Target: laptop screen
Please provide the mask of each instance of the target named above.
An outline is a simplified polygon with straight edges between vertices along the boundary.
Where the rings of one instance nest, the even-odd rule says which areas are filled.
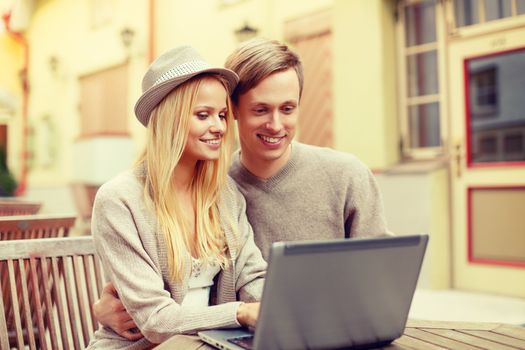
[[[412,236],[388,237],[362,239],[276,243],[272,246],[269,265],[255,340],[255,347],[260,349],[267,348],[333,348],[391,341],[402,335],[419,275],[428,236]]]
[[[254,339],[245,338],[250,333],[242,329],[226,330],[212,330],[199,332],[200,337],[210,344],[223,349],[235,349],[250,348],[252,340],[254,349],[313,349],[378,347],[387,344],[402,335],[417,282],[428,239],[427,235],[406,236],[360,239],[300,242],[279,242],[272,245],[257,327]]]

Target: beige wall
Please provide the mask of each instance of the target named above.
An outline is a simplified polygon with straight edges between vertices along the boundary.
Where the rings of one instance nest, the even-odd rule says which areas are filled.
[[[190,44],[195,47],[207,58],[215,64],[223,64],[225,59],[238,43],[234,32],[246,23],[253,27],[258,29],[258,35],[263,37],[279,39],[283,37],[284,22],[305,15],[327,8],[333,5],[333,0],[292,0],[288,1],[266,0],[244,0],[232,5],[220,5],[220,1],[214,0],[189,1],[185,0],[157,0],[156,5],[156,38],[155,45],[157,54],[177,45]]]
[[[91,1],[52,0],[41,3],[36,9],[27,35],[31,48],[30,67],[31,89],[29,108],[30,125],[34,131],[35,137],[30,140],[34,157],[28,181],[29,186],[43,187],[66,185],[71,181],[72,170],[72,146],[79,133],[79,78],[84,75],[96,72],[121,63],[127,59],[127,53],[121,41],[120,32],[124,27],[129,27],[136,31],[131,49],[132,57],[130,64],[130,81],[134,81],[129,87],[129,117],[133,118],[132,109],[134,101],[140,93],[139,81],[146,64],[147,22],[147,1],[113,1],[114,7],[109,15],[109,22],[94,26]],[[44,119],[48,120],[47,124],[52,128],[52,137],[43,137]],[[139,142],[142,130],[137,127],[133,120],[131,133]],[[56,71],[52,71],[49,64],[51,57],[56,57],[58,62]],[[52,161],[49,161],[48,148],[52,149]]]
[[[23,56],[23,50],[21,45],[6,32],[0,35],[0,67],[4,67],[0,76],[0,86],[5,89],[15,94],[20,94],[21,90],[17,73],[22,68]]]
[[[22,93],[19,76],[19,73],[22,68],[24,57],[24,50],[21,44],[14,40],[9,34],[4,32],[0,37],[0,65],[2,72],[0,75],[0,88],[4,97],[12,99],[8,104],[14,106],[14,110],[0,108],[0,122],[7,125],[9,129],[8,148],[8,165],[12,173],[16,176],[19,174],[20,142],[19,137],[13,136],[21,134],[21,115]]]
[[[393,168],[376,176],[380,188],[383,195],[387,220],[389,229],[398,235],[408,235],[425,233],[430,237],[418,285],[425,288],[442,289],[451,288],[451,243],[449,213],[449,196],[448,173],[443,164],[438,166],[432,165],[425,168],[421,166],[410,169],[403,166]]]
[[[189,43],[196,47],[213,62],[220,64],[237,43],[233,32],[246,22],[259,29],[259,36],[282,39],[284,22],[331,8],[333,12],[334,58],[334,90],[335,148],[356,154],[373,169],[382,169],[398,161],[395,85],[395,62],[393,2],[377,0],[351,0],[270,1],[258,0],[242,1],[232,6],[219,6],[218,1],[210,0],[191,2],[182,0],[174,1],[161,0],[157,2],[156,49],[157,54],[176,45]]]
[[[260,36],[281,39],[285,22],[331,8],[334,14],[333,28],[334,42],[334,89],[335,147],[356,154],[374,169],[382,169],[397,161],[394,85],[394,61],[382,57],[393,57],[393,30],[391,2],[378,0],[312,0],[308,1],[246,0],[233,5],[222,5],[216,0],[187,1],[183,0],[156,0],[155,5],[155,56],[176,45],[187,43],[193,45],[215,64],[223,64],[225,58],[238,43],[233,31],[247,23],[258,29]],[[31,48],[30,65],[31,92],[29,104],[29,124],[34,132],[30,142],[33,159],[27,185],[39,187],[54,186],[68,183],[73,173],[71,147],[79,133],[79,77],[122,63],[128,55],[122,44],[119,33],[123,27],[130,27],[135,33],[130,53],[130,84],[128,88],[130,129],[138,153],[144,142],[144,128],[134,120],[133,105],[140,93],[140,80],[148,64],[149,12],[149,1],[132,1],[116,0],[107,2],[114,5],[113,11],[99,11],[100,17],[94,17],[90,0],[50,0],[40,3],[35,9],[30,26],[26,34]],[[57,57],[57,70],[52,72],[49,64],[51,57]],[[94,18],[103,18],[108,17],[107,22],[94,27]],[[51,128],[51,139],[41,131]],[[15,173],[20,165],[15,162]],[[368,28],[363,36],[363,27]]]
[[[333,65],[334,127],[335,148],[354,153],[373,169],[383,170],[398,162],[395,69],[395,48],[393,8],[395,1],[385,0],[244,0],[232,5],[221,5],[219,0],[155,0],[154,56],[180,44],[191,44],[213,63],[222,65],[226,57],[238,43],[234,31],[246,23],[258,29],[260,36],[282,40],[285,22],[331,9],[333,16]],[[31,90],[29,109],[30,122],[37,135],[31,141],[35,157],[28,181],[28,195],[45,201],[47,197],[62,198],[59,203],[50,201],[48,208],[55,210],[72,205],[67,188],[80,169],[74,169],[73,150],[79,131],[79,78],[121,63],[129,58],[129,118],[130,132],[137,154],[142,149],[145,135],[144,128],[134,119],[133,106],[140,93],[140,82],[148,64],[149,36],[149,0],[132,1],[112,0],[101,2],[114,9],[99,12],[101,20],[107,15],[108,22],[93,28],[92,0],[49,0],[38,2],[27,35],[31,48],[30,70]],[[415,195],[413,206],[422,208],[418,200],[426,201],[427,214],[432,214],[432,220],[426,215],[425,229],[437,232],[445,238],[433,241],[432,255],[446,247],[447,228],[441,224],[447,221],[446,198],[430,193],[425,200]],[[434,286],[443,286],[448,283],[447,266],[429,266],[429,273],[438,276],[429,283]],[[445,192],[446,182],[441,174],[425,178],[426,191]],[[119,31],[128,26],[135,32],[132,45],[127,52],[122,45]],[[396,196],[387,200],[387,214],[394,218],[403,216]],[[382,178],[382,186],[386,195],[404,179]],[[54,138],[50,141],[41,137],[43,127],[46,123],[52,127]],[[49,63],[51,56],[59,61],[55,72],[51,71]],[[21,51],[15,47],[9,47],[8,51],[17,60]],[[404,233],[417,233],[413,225],[402,226]],[[49,160],[49,153],[41,150],[50,147],[55,152],[53,160]],[[1,86],[16,86],[17,81],[5,82],[2,77]],[[19,129],[11,139],[19,139]],[[0,64],[4,60],[5,55],[0,55]],[[11,149],[16,158],[16,149]]]
[[[335,2],[334,19],[334,50],[335,148],[356,154],[372,169],[382,169],[397,162],[398,158],[397,141],[397,126],[395,96],[395,64],[394,30],[392,2],[386,1],[352,0],[354,1],[339,0]]]

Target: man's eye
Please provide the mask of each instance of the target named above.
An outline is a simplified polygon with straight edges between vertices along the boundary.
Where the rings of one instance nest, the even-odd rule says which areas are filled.
[[[256,108],[255,110],[254,108],[254,113],[259,115],[264,114],[268,111],[267,110],[266,108]]]
[[[295,109],[295,106],[283,106],[281,110],[285,113],[290,114],[288,113],[292,113]]]

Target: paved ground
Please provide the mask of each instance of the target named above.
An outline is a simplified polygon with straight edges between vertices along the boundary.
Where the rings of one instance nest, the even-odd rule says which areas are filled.
[[[525,325],[525,299],[473,293],[453,290],[432,290],[418,289],[415,293],[409,317],[417,319],[461,321],[496,322],[506,323],[520,325]]]

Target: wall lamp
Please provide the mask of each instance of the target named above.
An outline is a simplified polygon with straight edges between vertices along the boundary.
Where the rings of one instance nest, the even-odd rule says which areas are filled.
[[[259,30],[251,26],[246,22],[245,23],[241,28],[235,30],[234,33],[239,43],[250,39],[255,37]]]

